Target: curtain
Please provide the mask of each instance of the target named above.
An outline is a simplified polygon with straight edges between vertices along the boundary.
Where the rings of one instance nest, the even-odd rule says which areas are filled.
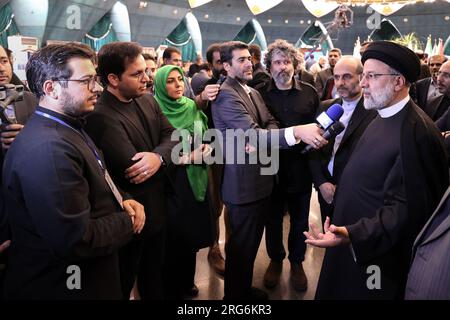
[[[162,44],[167,46],[174,47],[181,51],[182,55],[182,61],[195,61],[197,56],[194,43],[190,34],[188,31],[185,20],[184,18],[178,25],[167,37]]]
[[[82,40],[82,42],[87,44],[93,49],[98,52],[103,45],[111,42],[118,41],[117,33],[114,31],[109,13],[100,19],[86,35]]]
[[[324,30],[327,31],[325,27],[319,22],[321,21],[316,21],[309,26],[304,32],[295,45],[296,48],[314,48],[317,44],[317,49],[320,47],[321,52],[325,55],[333,48],[332,45],[331,40],[329,36],[324,37]]]
[[[4,48],[8,48],[8,44],[7,40],[8,36],[17,35],[19,35],[19,31],[16,23],[14,19],[14,15],[11,8],[9,4],[7,4],[0,8],[0,43]]]
[[[392,40],[400,38],[402,38],[402,36],[398,29],[396,27],[391,21],[387,19],[383,19],[381,22],[380,27],[379,29],[374,29],[374,31],[370,34],[370,38],[372,41],[381,40]]]
[[[444,55],[445,55],[449,56],[450,54],[450,36],[449,36],[446,41],[444,45]]]

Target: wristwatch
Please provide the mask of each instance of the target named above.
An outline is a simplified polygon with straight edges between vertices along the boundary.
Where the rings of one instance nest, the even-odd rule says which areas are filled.
[[[158,153],[156,153],[158,156],[160,160],[162,166],[165,165],[165,162],[162,156]]]

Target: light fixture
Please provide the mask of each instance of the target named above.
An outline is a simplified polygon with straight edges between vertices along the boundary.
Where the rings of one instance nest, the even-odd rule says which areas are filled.
[[[240,17],[236,17],[236,21],[240,21],[242,19]]]
[[[209,14],[205,14],[204,17],[205,19],[209,19]]]
[[[289,20],[287,18],[285,21],[285,24],[288,24],[289,22]]]
[[[246,2],[251,12],[255,15],[257,15],[266,11],[274,7],[282,2],[284,0],[246,0]]]
[[[139,9],[142,9],[147,7],[148,3],[147,1],[140,1],[139,4]]]
[[[310,24],[311,24],[311,20],[308,20],[307,23]]]
[[[403,20],[405,23],[408,22],[408,18],[404,18]]]
[[[304,20],[300,20],[300,24],[304,24]]]
[[[189,3],[191,8],[195,8],[205,4],[212,1],[213,0],[189,0]]]
[[[174,15],[177,15],[178,11],[177,9],[174,9],[173,12]]]
[[[444,20],[445,19],[447,21],[449,21],[450,20],[450,16],[445,16]]]
[[[268,19],[267,21],[270,25],[272,23],[272,19]]]

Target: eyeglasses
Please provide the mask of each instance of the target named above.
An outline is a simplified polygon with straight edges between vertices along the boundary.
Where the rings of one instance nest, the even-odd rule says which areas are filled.
[[[438,77],[441,77],[447,80],[450,79],[450,73],[441,71],[438,71],[437,74]]]
[[[91,91],[95,89],[96,85],[99,85],[101,88],[101,86],[97,80],[98,80],[98,76],[97,75],[84,79],[53,79],[53,81],[72,81],[82,83],[82,84],[87,86],[87,89]]]
[[[372,73],[370,72],[366,74],[364,73],[362,73],[359,78],[361,82],[364,79],[368,79],[366,80],[370,81],[374,80],[381,76],[398,76],[401,74],[393,73]]]
[[[150,69],[147,68],[143,71],[138,72],[134,74],[129,75],[135,78],[139,81],[143,81],[143,80],[146,74],[147,77],[151,77],[152,73]]]

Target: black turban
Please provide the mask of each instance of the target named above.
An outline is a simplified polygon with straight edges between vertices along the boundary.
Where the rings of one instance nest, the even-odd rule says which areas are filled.
[[[362,56],[361,60],[363,64],[369,59],[376,59],[386,64],[399,72],[411,83],[415,82],[418,78],[420,73],[420,60],[414,52],[406,47],[390,41],[374,41],[368,45]]]

